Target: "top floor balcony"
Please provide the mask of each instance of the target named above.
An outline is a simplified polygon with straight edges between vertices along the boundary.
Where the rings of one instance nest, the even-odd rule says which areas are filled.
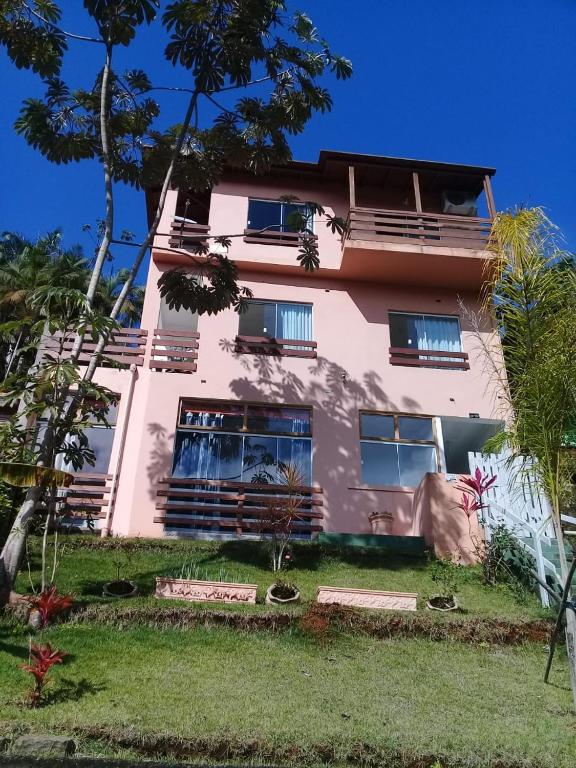
[[[492,168],[322,151],[318,163],[292,162],[260,178],[231,169],[211,192],[174,191],[153,251],[157,260],[185,265],[191,261],[186,255],[218,235],[231,235],[229,254],[242,270],[297,273],[300,269],[294,255],[302,236],[290,227],[290,213],[297,209],[306,216],[306,200],[316,200],[329,213],[346,220],[346,230],[342,238],[327,229],[321,216],[310,217],[308,232],[317,240],[321,266],[318,274],[335,278],[468,289],[480,287],[490,255],[487,246],[495,208],[491,186]]]

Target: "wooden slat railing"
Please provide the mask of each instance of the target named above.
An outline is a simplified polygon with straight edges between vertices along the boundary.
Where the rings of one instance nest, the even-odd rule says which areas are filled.
[[[166,329],[154,329],[153,334],[149,364],[151,369],[185,373],[192,373],[196,371],[196,360],[198,356],[199,336],[197,332]]]
[[[390,347],[389,352],[390,356],[389,360],[390,364],[395,365],[423,367],[445,368],[459,370],[469,370],[468,354],[463,352],[456,352],[437,350],[425,350],[410,348],[404,348]]]
[[[249,243],[257,244],[280,245],[292,247],[299,246],[301,242],[303,233],[299,232],[282,232],[275,230],[260,230],[247,228],[244,232],[244,242]],[[308,232],[306,236],[317,239],[315,235]]]
[[[120,328],[112,331],[99,360],[99,366],[127,367],[132,364],[143,366],[144,359],[147,331],[139,328]],[[65,334],[57,332],[43,340],[42,347],[42,352],[48,356],[58,359],[65,359],[69,357],[75,341],[75,334],[72,332]],[[82,349],[79,359],[79,364],[85,364],[90,361],[97,344],[90,336],[86,335],[82,345]]]
[[[492,224],[491,220],[484,218],[381,209],[373,209],[356,207],[349,210],[348,225],[345,235],[346,240],[360,240],[378,242],[403,242],[412,241],[416,244],[420,244],[481,250],[485,248],[488,242]]]
[[[318,343],[310,341],[287,339],[279,339],[267,337],[258,337],[254,336],[238,335],[235,341],[235,353],[260,354],[312,358],[317,358],[316,348]]]
[[[89,515],[94,518],[103,517],[110,502],[110,495],[111,489],[110,482],[113,476],[106,474],[102,474],[86,472],[75,473],[74,479],[68,488],[62,489],[58,501],[63,503],[61,511],[65,516],[77,517],[81,518]]]
[[[264,533],[268,510],[266,502],[273,498],[286,499],[286,486],[278,484],[257,484],[228,481],[165,477],[157,485],[157,495],[156,510],[160,513],[154,517],[154,522],[162,523],[166,526],[192,530],[234,534],[238,536]],[[323,529],[322,522],[322,488],[302,486],[294,489],[301,501],[292,528],[296,534],[310,537]]]
[[[171,224],[169,246],[175,248],[179,248],[205,246],[207,243],[207,237],[211,226],[173,219]]]

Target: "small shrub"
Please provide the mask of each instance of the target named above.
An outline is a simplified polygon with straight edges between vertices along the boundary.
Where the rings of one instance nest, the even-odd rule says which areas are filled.
[[[431,579],[437,587],[439,596],[451,603],[453,603],[460,579],[460,567],[450,558],[444,558],[433,561],[431,568]]]
[[[34,678],[34,684],[28,696],[28,702],[31,707],[36,708],[42,704],[45,700],[45,689],[49,681],[48,674],[52,666],[62,663],[66,653],[52,648],[50,644],[46,643],[45,645],[39,645],[31,644],[30,651],[31,663],[20,665],[23,670],[31,674]]]
[[[57,616],[70,609],[73,603],[73,596],[69,594],[65,595],[58,594],[56,586],[53,585],[36,595],[30,596],[27,600],[32,610],[37,610],[40,618],[40,628],[45,628]]]

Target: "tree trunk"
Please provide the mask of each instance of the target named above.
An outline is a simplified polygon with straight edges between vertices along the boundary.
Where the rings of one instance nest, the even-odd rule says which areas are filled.
[[[25,499],[16,518],[3,548],[0,558],[0,607],[6,604],[13,589],[16,577],[19,570],[24,552],[29,527],[37,505],[41,498],[44,490],[40,487],[33,487],[27,490]]]
[[[566,641],[566,648],[573,700],[574,711],[576,711],[576,615],[574,611],[571,607],[567,607],[565,612],[566,620],[566,627],[565,631]],[[570,568],[566,557],[564,537],[560,521],[560,516],[555,514],[554,517],[554,528],[558,545],[561,575],[562,581],[565,582],[568,577]],[[572,596],[572,589],[569,585],[568,601],[570,601]]]

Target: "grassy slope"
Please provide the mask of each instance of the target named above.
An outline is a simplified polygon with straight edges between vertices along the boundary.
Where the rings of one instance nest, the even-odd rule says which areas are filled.
[[[282,576],[296,584],[301,590],[303,601],[314,600],[318,585],[341,586],[413,592],[418,592],[420,608],[424,606],[426,598],[438,590],[430,578],[430,567],[425,560],[403,558],[375,550],[363,554],[344,552],[338,556],[320,555],[317,546],[294,547],[294,566]],[[231,580],[259,584],[259,599],[263,599],[266,589],[274,580],[265,555],[256,543],[227,543],[221,546],[210,542],[164,542],[157,546],[135,551],[127,562],[123,557],[122,575],[137,582],[143,595],[148,596],[154,592],[154,576],[166,574],[186,563],[197,563],[201,569],[214,577],[223,569]],[[119,557],[111,550],[77,548],[73,536],[63,550],[56,583],[61,592],[72,591],[79,601],[101,602],[102,583],[116,578],[117,570],[114,561]],[[506,616],[512,618],[545,616],[535,596],[529,596],[520,603],[506,586],[484,587],[476,570],[463,568],[459,590],[459,599],[462,609],[471,615]],[[32,557],[32,579],[38,582],[39,540],[32,540],[30,549]],[[20,577],[17,587],[21,592],[29,588],[28,575],[24,572]]]
[[[576,762],[576,740],[564,659],[560,656],[553,667],[553,685],[544,686],[541,679],[545,657],[544,648],[529,645],[515,650],[418,641],[379,641],[364,637],[340,637],[325,648],[299,635],[244,634],[228,630],[158,631],[136,628],[117,633],[97,627],[63,625],[46,632],[46,639],[71,653],[66,665],[54,671],[55,692],[64,677],[76,683],[86,678],[96,689],[78,699],[70,697],[33,712],[18,705],[28,681],[16,664],[17,656],[26,657],[26,639],[23,633],[0,635],[0,708],[2,720],[24,722],[39,730],[53,726],[61,727],[105,725],[119,729],[130,727],[145,733],[168,733],[185,737],[262,739],[269,744],[333,744],[342,755],[357,741],[377,746],[455,755],[472,760],[487,757],[530,758],[547,768],[571,768]]]

